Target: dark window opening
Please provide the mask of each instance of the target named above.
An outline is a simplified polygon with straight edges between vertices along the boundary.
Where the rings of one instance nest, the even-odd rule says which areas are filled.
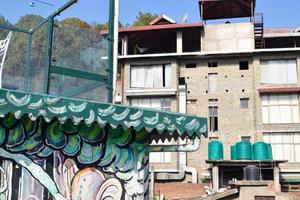
[[[218,67],[218,63],[216,62],[208,62],[208,67]]]
[[[165,64],[162,65],[163,69],[162,71],[163,75],[162,73],[163,83],[163,87],[166,87],[166,76],[165,78],[166,74],[166,68]]]
[[[210,141],[219,140],[219,137],[209,137],[209,139]]]
[[[179,85],[185,85],[185,78],[183,77],[179,77]]]
[[[199,52],[201,48],[201,37],[200,39],[201,34],[201,30],[198,28],[190,28],[192,29],[187,29],[183,30],[182,34],[183,44],[183,52]]]
[[[167,31],[162,30],[158,31],[142,31],[137,33],[135,32],[129,34],[128,37],[128,55],[145,54],[169,53],[176,53],[176,31],[172,30],[173,31]]]
[[[299,37],[295,38],[291,37],[290,38],[286,37],[280,37],[276,38],[277,37],[273,38],[265,38],[265,48],[288,48],[299,47]]]
[[[217,131],[218,129],[218,107],[216,106],[210,106],[209,109],[209,117],[210,131]]]
[[[249,98],[240,98],[240,104],[241,108],[248,108],[249,106]]]
[[[251,141],[251,137],[249,136],[241,136],[241,140],[244,141],[252,142]]]
[[[248,70],[249,68],[249,62],[247,61],[240,61],[239,64],[239,69],[242,70]]]
[[[275,196],[255,196],[255,200],[275,200]]]
[[[195,63],[186,63],[186,68],[196,68],[197,64]]]

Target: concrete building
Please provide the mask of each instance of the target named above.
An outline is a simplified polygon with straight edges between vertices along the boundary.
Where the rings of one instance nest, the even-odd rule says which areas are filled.
[[[150,161],[155,167],[157,181],[175,180],[180,181],[207,182],[210,178],[209,165],[205,163],[208,153],[208,140],[218,139],[224,143],[224,159],[230,160],[230,146],[241,140],[264,141],[272,145],[274,159],[289,161],[279,165],[280,173],[280,181],[283,185],[300,184],[300,120],[299,116],[300,68],[300,28],[264,29],[263,14],[255,14],[255,0],[215,1],[208,1],[200,0],[199,5],[202,22],[196,23],[178,23],[163,14],[148,26],[123,28],[119,29],[119,56],[118,77],[116,101],[128,105],[181,112],[198,115],[208,118],[209,138],[201,138],[201,149],[197,152],[188,154],[154,153],[150,156]],[[211,19],[223,19],[225,23],[209,24]],[[243,22],[235,23],[226,20],[239,17]]]

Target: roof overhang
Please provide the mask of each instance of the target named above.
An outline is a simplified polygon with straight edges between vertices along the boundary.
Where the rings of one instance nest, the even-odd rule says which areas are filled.
[[[279,94],[294,93],[299,93],[300,91],[300,87],[290,87],[286,88],[262,88],[258,89],[259,93],[262,94],[272,94],[274,93]]]
[[[120,28],[119,31],[120,34],[125,33],[137,32],[146,31],[163,30],[173,30],[180,29],[197,28],[202,28],[204,24],[200,23],[176,23],[178,24],[174,24],[156,25],[142,26],[136,27],[132,27]],[[107,30],[103,30],[102,32],[101,30],[101,34],[107,34]]]
[[[199,0],[199,5],[200,13],[202,20],[209,20],[227,18],[249,17],[253,16],[255,9],[256,0]]]
[[[49,123],[55,120],[62,125],[67,123],[68,126],[81,127],[83,126],[88,127],[102,128],[107,127],[110,129],[122,128],[124,131],[131,130],[138,132],[146,130],[149,135],[149,138],[165,140],[175,139],[188,137],[190,138],[201,137],[201,135],[207,136],[207,119],[189,115],[162,111],[150,109],[144,109],[119,105],[89,101],[66,98],[62,98],[39,94],[33,94],[10,90],[0,89],[0,118],[3,118],[12,113],[16,120],[28,115],[32,121],[42,118],[48,123]],[[98,138],[97,136],[93,137],[94,138]]]

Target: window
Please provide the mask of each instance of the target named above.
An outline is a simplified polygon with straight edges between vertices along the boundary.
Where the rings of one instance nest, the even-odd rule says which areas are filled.
[[[299,98],[297,94],[286,94],[282,95],[263,95],[262,98],[262,122],[265,123],[299,123]]]
[[[209,99],[209,121],[210,131],[217,131],[218,129],[218,100],[216,99]]]
[[[294,59],[290,59],[286,60],[271,60],[261,61],[261,83],[274,84],[288,84],[297,83],[297,67],[296,60]]]
[[[263,139],[265,143],[270,143],[272,147],[273,157],[276,160],[287,160],[290,162],[300,162],[300,133],[264,133],[263,135]]]
[[[240,98],[240,104],[241,108],[248,108],[249,106],[249,98]]]
[[[145,108],[150,108],[167,111],[171,111],[171,98],[132,98],[130,102],[130,105],[133,106]],[[154,153],[150,153],[149,158],[151,163],[162,163],[171,162],[171,153],[169,152],[152,152]],[[160,141],[158,143],[152,142],[152,144],[169,144],[171,143],[166,140],[164,143]]]
[[[196,68],[196,63],[187,63],[186,66],[186,68]]]
[[[209,73],[208,76],[208,91],[211,92],[217,92],[218,86],[218,74],[216,73]]]
[[[241,136],[241,140],[244,141],[252,142],[251,141],[251,137],[249,136]]]
[[[209,141],[212,141],[219,140],[219,137],[209,137]]]
[[[239,64],[239,69],[242,70],[248,70],[249,68],[249,62],[247,61],[240,61]]]
[[[157,65],[139,66],[131,66],[131,87],[134,88],[167,88],[171,87],[171,65],[169,64],[165,64],[161,65]]]
[[[171,111],[171,98],[132,98],[130,102],[131,107],[132,106],[145,108],[149,108],[166,111]]]
[[[186,84],[185,79],[185,77],[179,77],[179,80],[178,78],[179,85],[185,85]]]
[[[208,62],[208,67],[218,67],[218,63],[216,62]]]

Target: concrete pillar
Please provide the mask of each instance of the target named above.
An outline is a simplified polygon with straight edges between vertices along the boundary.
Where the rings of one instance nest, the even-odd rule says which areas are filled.
[[[277,164],[274,168],[274,172],[273,170],[274,176],[274,187],[276,192],[281,192],[280,178],[279,171],[280,171],[278,166]]]
[[[150,173],[151,178],[149,179],[151,179],[150,186],[150,190],[151,196],[149,196],[153,199],[155,199],[155,171],[153,165],[151,168],[151,175]]]
[[[128,55],[128,37],[126,34],[122,39],[122,51],[121,51],[124,56]]]
[[[219,170],[218,165],[216,165],[214,164],[212,168],[212,179],[213,187],[213,191],[215,191],[219,190]]]
[[[177,49],[177,53],[182,53],[183,51],[183,38],[182,31],[177,31],[176,44]]]

